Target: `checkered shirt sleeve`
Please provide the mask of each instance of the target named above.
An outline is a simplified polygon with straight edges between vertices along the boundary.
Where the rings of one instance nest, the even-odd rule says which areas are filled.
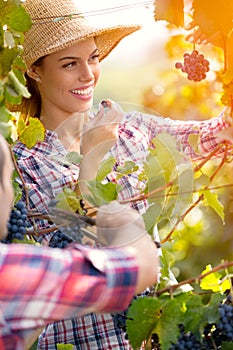
[[[91,311],[106,312],[120,310],[126,308],[134,294],[138,270],[135,259],[129,254],[122,250],[116,251],[109,249],[96,249],[77,245],[70,249],[62,250],[51,248],[15,244],[9,245],[1,244],[0,261],[1,277],[0,292],[0,345],[2,350],[17,349],[24,350],[23,341],[28,332],[57,320],[80,316]]]

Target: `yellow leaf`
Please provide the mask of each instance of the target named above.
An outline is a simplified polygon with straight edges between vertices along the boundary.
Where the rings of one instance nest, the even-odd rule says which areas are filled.
[[[30,117],[28,122],[26,125],[22,118],[21,117],[18,123],[17,128],[18,137],[19,141],[26,145],[28,148],[32,148],[37,142],[42,141],[44,140],[45,134],[45,129],[43,125],[40,121],[39,119]]]
[[[219,273],[215,272],[213,273],[212,273],[203,278],[200,283],[200,287],[205,290],[211,290],[214,292],[224,292],[232,287],[230,283],[229,280],[224,280],[222,283],[221,279],[221,275]],[[201,273],[204,274],[211,271],[212,269],[211,265],[207,265],[205,270]]]

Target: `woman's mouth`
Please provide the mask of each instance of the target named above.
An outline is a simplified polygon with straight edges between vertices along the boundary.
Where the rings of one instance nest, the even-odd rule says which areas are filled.
[[[85,97],[89,96],[93,94],[93,88],[92,86],[84,89],[74,89],[70,90],[71,93],[77,95],[77,96],[81,96]]]

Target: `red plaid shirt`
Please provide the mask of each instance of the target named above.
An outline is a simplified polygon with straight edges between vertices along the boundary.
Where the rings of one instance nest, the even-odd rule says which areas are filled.
[[[137,278],[137,266],[133,257],[121,250],[115,251],[108,249],[96,249],[76,245],[72,248],[63,250],[45,247],[41,248],[33,245],[14,244],[10,245],[0,244],[0,274],[1,278],[0,291],[0,350],[25,350],[24,343],[24,337],[37,328],[57,320],[80,316],[91,311],[103,312],[116,311],[126,308],[132,298]]]
[[[201,158],[201,153],[206,154],[216,148],[219,142],[216,138],[218,133],[230,125],[224,119],[222,114],[218,117],[203,122],[193,121],[176,121],[166,118],[134,112],[126,114],[118,129],[118,140],[109,154],[116,157],[118,165],[127,160],[132,160],[138,164],[142,164],[152,140],[158,133],[166,132],[176,137],[179,141],[184,152],[191,157],[196,159]],[[78,180],[79,169],[65,167],[60,161],[67,152],[52,131],[47,131],[45,142],[40,142],[33,149],[29,150],[22,144],[18,143],[15,148],[15,152],[18,158],[18,165],[28,186],[31,206],[41,211],[46,211],[49,202],[65,186]],[[55,350],[55,343],[69,343],[74,344],[76,349],[85,350],[115,349],[120,350],[131,348],[122,331],[115,328],[110,314],[99,315],[94,313],[70,320],[56,322],[47,326],[39,340],[39,348],[45,350]],[[124,189],[119,194],[120,199],[131,198],[139,193],[140,182],[136,177],[132,176],[119,180]],[[192,134],[199,138],[199,152],[196,153],[189,141]],[[147,209],[147,201],[141,201],[134,204],[134,207],[142,213]],[[116,181],[115,174],[113,173],[108,177],[109,181]]]

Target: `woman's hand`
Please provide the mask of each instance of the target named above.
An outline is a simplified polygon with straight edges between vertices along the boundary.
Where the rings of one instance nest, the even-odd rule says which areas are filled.
[[[108,108],[106,112],[103,106],[94,118],[87,122],[84,127],[81,142],[81,153],[83,156],[82,161],[80,166],[79,183],[79,190],[81,194],[90,193],[86,185],[86,181],[91,180],[95,178],[99,166],[104,157],[116,141],[117,137],[117,130],[118,126],[122,119],[124,115],[121,109],[118,104],[117,104],[112,101],[108,100],[106,101]]]
[[[116,134],[117,128],[122,119],[124,114],[119,105],[116,103],[108,99],[108,100],[104,101],[104,105],[100,103],[100,109],[94,118],[91,119],[84,125],[81,140],[81,145],[80,147],[82,155],[85,155],[95,150],[95,147],[103,143],[108,144],[108,149],[106,149],[106,154],[112,144],[113,145],[116,139]],[[104,106],[108,108],[109,109],[105,110]]]

